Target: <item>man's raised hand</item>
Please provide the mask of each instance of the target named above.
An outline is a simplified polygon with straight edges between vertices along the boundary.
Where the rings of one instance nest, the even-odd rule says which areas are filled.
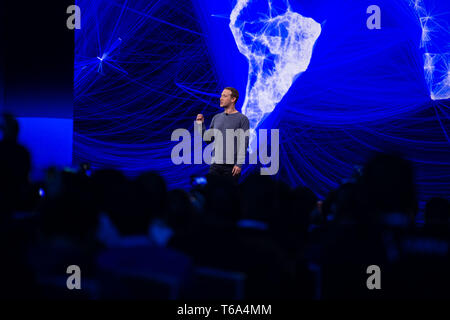
[[[202,114],[198,114],[196,120],[197,123],[199,124],[204,122],[204,116]]]

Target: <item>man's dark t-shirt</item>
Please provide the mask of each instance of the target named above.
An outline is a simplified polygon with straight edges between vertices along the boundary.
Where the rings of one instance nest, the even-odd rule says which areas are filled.
[[[234,149],[233,163],[226,162],[226,155],[227,145],[232,142],[227,140],[226,130],[230,129],[234,130],[241,129],[246,133],[249,129],[249,121],[247,117],[243,114],[239,112],[229,114],[222,112],[223,113],[216,114],[213,118],[210,125],[210,129],[216,129],[220,131],[222,135],[223,139],[223,155],[221,159],[218,159],[219,154],[217,158],[214,150],[214,158],[213,163],[226,164],[233,164],[241,167],[245,160],[245,156],[249,141],[248,135],[247,137],[242,136],[243,139],[245,139],[245,149],[238,153],[239,145],[237,137],[233,139]],[[205,126],[203,123],[203,131],[205,130]],[[218,143],[217,139],[215,139],[215,143]],[[215,149],[216,151],[216,144]]]

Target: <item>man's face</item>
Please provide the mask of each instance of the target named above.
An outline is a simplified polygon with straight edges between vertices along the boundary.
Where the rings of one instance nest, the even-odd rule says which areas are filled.
[[[220,107],[224,107],[223,108],[227,107],[231,105],[235,102],[236,99],[230,95],[232,94],[230,90],[226,89],[224,89],[221,95],[220,102]]]

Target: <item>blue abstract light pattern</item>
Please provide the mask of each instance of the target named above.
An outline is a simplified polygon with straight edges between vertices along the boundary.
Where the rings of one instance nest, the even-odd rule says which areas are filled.
[[[433,10],[427,10],[426,2],[422,0],[408,0],[411,7],[414,11],[417,17],[417,21],[422,31],[420,46],[423,50],[424,58],[424,68],[425,78],[429,88],[431,99],[435,100],[450,99],[450,12],[446,12],[437,8]]]
[[[433,196],[448,196],[450,185],[450,105],[442,77],[448,69],[448,59],[435,59],[437,53],[448,58],[449,46],[446,13],[450,12],[450,5],[447,1],[423,0],[423,6],[433,22],[428,22],[426,34],[434,46],[425,48],[422,38],[424,28],[413,6],[406,0],[378,0],[381,11],[381,30],[370,30],[366,28],[367,8],[373,1],[337,1],[327,0],[305,1],[217,1],[203,0],[181,1],[131,0],[95,1],[79,0],[82,13],[82,28],[76,32],[74,139],[74,162],[89,161],[93,167],[118,167],[131,176],[145,170],[159,170],[172,187],[188,187],[190,174],[206,174],[207,165],[174,165],[170,160],[171,149],[177,143],[169,141],[172,131],[178,128],[192,129],[196,113],[203,113],[208,124],[213,115],[221,111],[218,105],[219,92],[226,86],[236,87],[241,94],[237,108],[253,118],[253,127],[280,129],[280,171],[277,177],[294,186],[306,185],[322,198],[331,189],[353,174],[355,165],[361,165],[373,151],[398,151],[414,163],[421,201]],[[281,39],[289,39],[289,35],[306,34],[306,39],[296,42],[302,48],[292,53],[305,55],[282,73],[281,61],[292,61],[286,55],[290,46]],[[255,88],[271,81],[276,82],[273,96],[265,96]],[[427,65],[433,68],[432,78],[427,77]],[[255,168],[248,166],[244,168],[244,177]],[[256,55],[263,54],[267,59],[261,60]],[[431,63],[423,54],[430,53]]]
[[[215,72],[208,60],[208,53],[204,45],[203,36],[190,3],[165,1],[120,1],[100,0],[92,1],[83,0],[77,1],[82,13],[82,25],[80,30],[76,30],[75,84],[74,89],[74,164],[89,161],[93,168],[111,167],[123,170],[128,176],[134,176],[145,170],[156,170],[164,176],[171,187],[188,187],[190,174],[202,174],[205,170],[206,165],[174,165],[170,158],[170,151],[176,143],[171,141],[171,132],[177,128],[192,129],[196,113],[203,113],[208,119],[218,111],[219,89]]]

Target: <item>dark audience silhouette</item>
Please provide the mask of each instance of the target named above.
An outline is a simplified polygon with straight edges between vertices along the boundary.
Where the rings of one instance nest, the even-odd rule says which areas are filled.
[[[156,172],[146,172],[132,179],[116,169],[92,169],[83,164],[79,170],[71,171],[49,168],[45,174],[45,180],[36,182],[29,179],[32,160],[27,149],[18,143],[19,125],[11,114],[3,114],[2,137],[0,144],[0,241],[2,256],[0,271],[3,278],[0,293],[2,299],[211,299],[359,299],[448,298],[449,236],[450,203],[448,199],[432,198],[425,204],[425,224],[416,221],[419,211],[413,165],[400,155],[377,153],[369,159],[359,174],[330,192],[325,199],[319,199],[310,189],[301,185],[293,187],[272,177],[251,173],[237,186],[231,181],[221,177],[206,176],[206,184],[196,186],[189,190],[169,190],[164,179]],[[66,268],[76,264],[81,270],[81,290],[68,290]],[[381,269],[381,290],[372,290],[367,287],[368,269],[373,264]]]

